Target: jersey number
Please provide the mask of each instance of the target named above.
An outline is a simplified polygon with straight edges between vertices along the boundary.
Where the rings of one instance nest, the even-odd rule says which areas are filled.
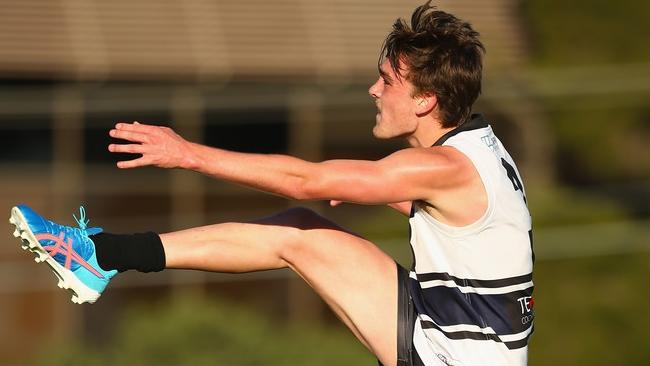
[[[515,191],[521,191],[524,202],[527,204],[526,198],[523,190],[523,186],[513,166],[508,163],[505,159],[501,158],[501,162],[505,169],[508,177],[512,183]],[[533,263],[535,260],[535,256],[533,248],[533,234],[532,229],[528,231],[529,237]]]
[[[510,179],[513,185],[513,188],[517,191],[521,191],[524,202],[527,203],[523,188],[523,186],[513,166],[508,163],[505,159],[501,158],[501,162],[507,173],[508,178]]]

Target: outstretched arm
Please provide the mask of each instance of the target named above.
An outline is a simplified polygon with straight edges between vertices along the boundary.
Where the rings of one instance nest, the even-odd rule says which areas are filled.
[[[315,199],[327,199],[366,204],[386,204],[423,199],[430,199],[440,192],[469,181],[473,176],[463,155],[452,148],[416,148],[404,149],[377,161],[351,160],[332,160],[316,163],[285,155],[276,155],[241,153],[214,148],[186,141],[169,128],[139,124],[118,123],[110,133],[112,137],[133,142],[125,145],[113,144],[109,146],[109,151],[141,154],[141,158],[117,163],[119,168],[132,168],[151,165],[167,168],[180,168],[192,170],[220,179],[294,199],[304,200]]]

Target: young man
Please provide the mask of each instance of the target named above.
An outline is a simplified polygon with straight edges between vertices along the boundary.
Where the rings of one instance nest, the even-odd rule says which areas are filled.
[[[164,234],[112,235],[88,227],[82,210],[78,229],[58,225],[39,216],[26,206],[13,207],[10,221],[16,225],[15,236],[20,236],[39,261],[46,261],[61,279],[58,286],[72,289],[75,302],[94,302],[115,273],[133,268],[143,272],[177,268],[236,273],[289,267],[302,277],[327,303],[359,340],[385,365],[524,365],[527,359],[527,342],[532,330],[532,266],[531,223],[521,182],[513,161],[481,115],[471,115],[471,106],[480,93],[483,47],[471,26],[427,4],[415,9],[410,26],[398,19],[385,42],[379,64],[379,79],[368,89],[378,108],[373,134],[380,139],[405,138],[410,146],[378,161],[336,160],[313,163],[289,156],[238,153],[188,142],[168,128],[134,123],[118,123],[109,135],[129,143],[109,145],[110,152],[141,154],[136,160],[118,162],[121,169],[152,165],[164,168],[182,168],[293,199],[390,205],[409,217],[415,264],[410,274],[369,241],[354,235],[308,209],[293,209],[250,223],[224,223]]]

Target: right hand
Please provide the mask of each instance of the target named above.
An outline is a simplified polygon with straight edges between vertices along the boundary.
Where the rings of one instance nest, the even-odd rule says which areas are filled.
[[[155,166],[163,168],[183,168],[190,169],[194,163],[194,153],[192,149],[192,144],[174,132],[171,128],[160,126],[141,124],[137,122],[131,123],[121,123],[116,124],[114,129],[110,130],[109,135],[114,138],[132,142],[132,144],[109,144],[108,151],[116,153],[122,153],[141,154],[141,157],[131,160],[117,162],[117,168],[126,169],[147,166]]]

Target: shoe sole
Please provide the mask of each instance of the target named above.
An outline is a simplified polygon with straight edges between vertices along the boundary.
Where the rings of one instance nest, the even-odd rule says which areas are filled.
[[[99,298],[101,294],[91,289],[78,279],[73,272],[56,262],[40,244],[29,227],[25,218],[22,213],[17,207],[13,207],[11,211],[11,215],[8,222],[16,227],[13,233],[14,237],[22,239],[21,249],[35,253],[35,262],[38,263],[46,262],[58,279],[58,287],[67,290],[72,293],[71,301],[76,304],[89,303],[93,303]]]

